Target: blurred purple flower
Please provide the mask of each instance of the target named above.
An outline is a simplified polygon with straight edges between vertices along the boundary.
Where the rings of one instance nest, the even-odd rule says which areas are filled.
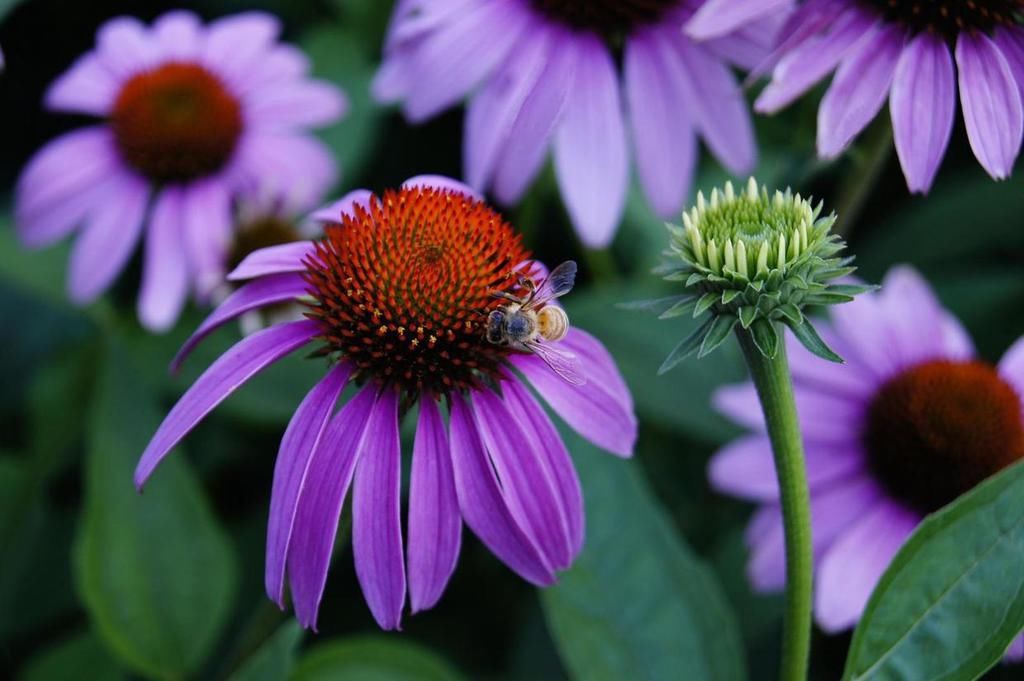
[[[85,54],[50,87],[45,99],[49,109],[102,117],[104,123],[61,136],[38,152],[19,179],[15,214],[22,239],[30,248],[48,245],[82,227],[69,259],[68,290],[73,301],[85,304],[102,294],[122,271],[146,230],[143,270],[138,309],[140,322],[153,331],[167,330],[176,320],[190,291],[203,300],[223,278],[232,241],[234,199],[286,190],[293,200],[316,201],[336,179],[337,168],[327,148],[306,132],[307,128],[334,122],[348,106],[342,93],[332,85],[308,79],[309,60],[294,47],[277,43],[280,23],[270,15],[253,12],[226,17],[204,27],[191,12],[177,11],[159,17],[150,28],[130,16],[111,19],[98,30],[96,48]]]
[[[882,0],[807,0],[788,19],[771,60],[772,80],[754,104],[757,111],[771,114],[791,103],[834,70],[836,74],[819,108],[817,144],[820,157],[837,157],[880,111],[888,98],[897,152],[910,191],[924,193],[930,189],[949,142],[953,126],[958,92],[970,146],[981,165],[995,180],[1009,177],[1022,144],[1024,75],[1024,27],[1019,26],[1019,2],[1005,0],[894,2]],[[708,39],[736,27],[731,6],[777,4],[777,0],[713,0],[707,7],[708,13],[688,26],[689,34]]]
[[[546,412],[527,387],[525,379],[581,435],[616,455],[631,456],[637,433],[632,398],[610,355],[596,339],[575,327],[553,348],[574,354],[587,383],[579,386],[564,380],[537,356],[486,341],[487,312],[502,303],[493,292],[519,290],[517,271],[540,275],[512,228],[462,184],[443,178],[424,176],[378,198],[361,189],[318,215],[333,222],[322,241],[294,243],[253,252],[230,276],[235,280],[252,279],[212,313],[180,351],[175,366],[211,331],[252,309],[296,300],[305,304],[308,319],[276,325],[247,337],[221,356],[189,389],[165,419],[138,464],[135,481],[141,488],[160,461],[201,419],[245,381],[276,360],[317,341],[322,347],[314,354],[330,356],[333,366],[297,409],[283,437],[275,469],[267,542],[266,587],[268,595],[283,608],[286,576],[299,622],[314,629],[342,507],[351,484],[355,572],[371,610],[382,629],[398,629],[408,587],[413,613],[433,606],[439,599],[457,563],[463,519],[488,548],[523,578],[537,585],[550,585],[582,549],[584,530],[582,491],[566,447]],[[411,474],[406,555],[400,519],[400,420],[415,404],[419,404]],[[334,407],[350,384],[357,389],[335,415]]]
[[[406,117],[415,123],[426,120],[469,96],[464,133],[464,176],[477,191],[491,190],[503,204],[517,201],[537,175],[551,145],[558,184],[575,227],[586,245],[597,248],[609,244],[622,217],[628,191],[630,136],[642,186],[653,209],[663,218],[677,217],[691,186],[698,153],[697,135],[731,173],[746,174],[756,163],[756,146],[747,103],[727,62],[750,66],[766,54],[777,22],[751,27],[703,44],[690,40],[679,29],[703,0],[403,0],[397,4],[385,48],[385,60],[374,81],[374,95],[383,102],[402,101]]]
[[[922,277],[909,267],[896,267],[886,277],[881,292],[862,295],[852,303],[831,308],[831,327],[822,329],[822,337],[849,362],[845,365],[832,365],[815,358],[797,342],[788,342],[798,410],[806,448],[817,572],[815,612],[818,624],[829,633],[851,628],[861,616],[871,592],[896,552],[927,513],[934,512],[994,473],[1024,457],[1024,338],[1016,342],[995,368],[976,359],[970,338],[956,319],[942,307]],[[717,408],[732,420],[756,431],[724,447],[712,460],[708,471],[714,488],[762,504],[746,532],[751,554],[748,575],[756,590],[781,590],[785,581],[784,537],[772,453],[752,383],[722,388],[713,396]],[[1016,639],[1007,654],[1012,659],[1024,658],[1024,639]]]

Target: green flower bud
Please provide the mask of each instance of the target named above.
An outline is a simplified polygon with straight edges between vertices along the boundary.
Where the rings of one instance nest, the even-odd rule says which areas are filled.
[[[701,357],[716,349],[737,325],[750,333],[760,353],[772,359],[779,349],[779,323],[786,324],[809,351],[830,361],[843,362],[822,340],[803,311],[808,306],[851,302],[855,295],[874,287],[832,283],[854,272],[852,259],[838,256],[846,244],[830,231],[837,217],[833,214],[821,218],[822,203],[814,207],[810,201],[788,190],[771,194],[751,177],[744,191],[737,193],[731,183],[712,191],[709,201],[699,192],[695,206],[683,214],[683,226],[668,225],[671,237],[667,263],[658,269],[669,281],[683,282],[687,293],[673,298],[640,303],[632,307],[661,310],[661,319],[690,313],[696,318],[707,314],[707,319],[692,335],[681,342],[662,366],[662,374],[694,351]]]

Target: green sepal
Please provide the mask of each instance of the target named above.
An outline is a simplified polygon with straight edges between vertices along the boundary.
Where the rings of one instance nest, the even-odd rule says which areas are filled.
[[[854,301],[853,296],[835,292],[831,290],[807,294],[802,301],[804,305],[829,305],[846,303]]]
[[[762,318],[754,322],[750,329],[751,336],[755,344],[762,355],[770,359],[774,359],[778,352],[779,338],[777,331],[774,324],[766,319]]]
[[[702,273],[695,272],[688,277],[685,284],[687,288],[691,287],[703,281],[706,277]]]
[[[834,269],[825,270],[818,272],[816,276],[819,281],[828,281],[851,275],[855,272],[857,268],[852,266],[847,267],[838,267]]]
[[[845,363],[842,357],[835,353],[821,338],[809,320],[805,318],[802,323],[798,324],[788,323],[795,336],[807,350],[819,357],[829,361],[841,364]]]
[[[722,291],[721,300],[722,304],[726,305],[730,304],[733,300],[742,294],[742,291],[735,289],[728,289]]]
[[[697,302],[694,308],[693,317],[696,318],[711,308],[716,303],[720,301],[720,294],[716,292],[710,292],[703,295]]]
[[[833,285],[828,288],[828,291],[831,292],[853,297],[864,293],[878,290],[881,287],[877,285],[864,284],[862,285]]]
[[[749,329],[750,326],[757,317],[757,308],[753,306],[745,306],[740,308],[739,313],[739,320],[742,328]]]
[[[705,337],[715,322],[716,317],[709,317],[704,323],[678,344],[664,361],[658,371],[659,376],[665,374],[698,349],[701,345]]]
[[[658,319],[668,319],[677,317],[688,313],[694,306],[698,304],[698,299],[694,296],[688,296],[685,300],[681,300],[660,314]]]
[[[615,305],[617,309],[629,311],[645,311],[654,312],[659,314],[683,302],[695,300],[695,296],[688,294],[683,294],[659,298],[622,302]]]
[[[729,315],[715,316],[713,324],[701,343],[700,350],[698,354],[699,359],[711,353],[728,338],[737,321],[736,317]]]
[[[802,313],[799,307],[792,303],[786,303],[777,307],[778,314],[795,324],[799,324],[803,322],[804,318]]]
[[[674,262],[668,261],[670,262],[664,262],[658,265],[651,270],[651,273],[657,276],[661,276],[667,278],[670,276],[675,275],[681,272],[688,272],[692,269],[687,263]]]

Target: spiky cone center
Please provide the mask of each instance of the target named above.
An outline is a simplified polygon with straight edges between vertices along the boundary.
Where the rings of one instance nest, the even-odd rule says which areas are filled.
[[[340,224],[326,226],[325,238],[317,243],[315,253],[308,258],[306,275],[312,296],[307,315],[323,324],[321,354],[340,356],[356,366],[362,379],[396,386],[412,399],[424,393],[439,396],[475,388],[488,381],[499,381],[511,349],[486,341],[487,315],[502,303],[493,293],[500,291],[520,296],[519,275],[536,276],[535,272],[516,271],[530,256],[512,227],[484,203],[451,191],[425,187],[414,187],[388,192],[338,219]]]
[[[862,438],[870,467],[875,477],[892,497],[923,513],[934,512],[995,473],[1024,458],[1024,430],[1021,401],[1015,390],[1000,377],[993,367],[980,362],[936,360],[914,366],[891,378],[878,389],[869,406]]]
[[[725,339],[736,323],[751,332],[759,348],[768,356],[774,356],[778,346],[778,323],[788,324],[811,351],[833,361],[841,360],[821,342],[803,311],[808,306],[850,302],[854,295],[871,287],[834,284],[835,280],[854,272],[849,260],[837,256],[844,247],[842,240],[830,231],[836,216],[821,217],[822,206],[789,191],[770,193],[752,178],[739,193],[729,183],[706,198],[699,192],[695,206],[683,214],[683,227],[669,225],[671,239],[667,265],[662,269],[668,280],[683,282],[687,292],[661,315],[666,318],[692,312],[695,318],[709,312],[710,317],[693,337],[696,347],[682,346],[706,355]]]

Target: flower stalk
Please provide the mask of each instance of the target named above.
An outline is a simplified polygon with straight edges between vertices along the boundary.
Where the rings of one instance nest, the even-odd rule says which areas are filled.
[[[740,328],[736,334],[757,390],[773,451],[784,525],[786,564],[786,587],[783,638],[780,677],[781,681],[802,681],[806,678],[809,660],[813,597],[813,563],[809,491],[807,483],[805,459],[785,347],[782,343],[774,357],[768,357],[759,350],[751,332]]]

